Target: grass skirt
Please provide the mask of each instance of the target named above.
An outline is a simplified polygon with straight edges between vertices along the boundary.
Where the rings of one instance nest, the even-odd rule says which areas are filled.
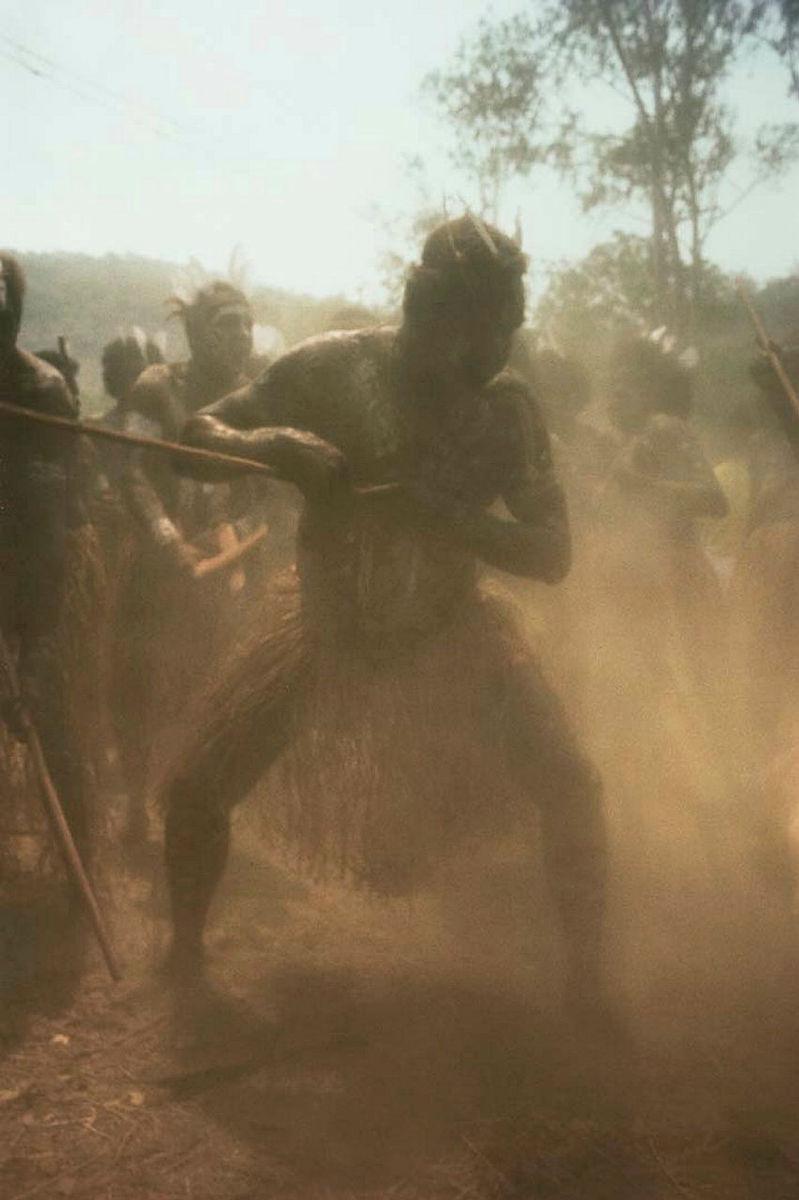
[[[267,830],[316,874],[340,873],[385,895],[406,893],[461,844],[505,832],[516,822],[530,823],[531,799],[512,772],[506,717],[508,671],[537,669],[504,606],[497,598],[481,591],[467,598],[447,626],[427,636],[404,655],[379,664],[369,661],[354,644],[325,635],[304,605],[297,577],[288,572],[270,593],[261,630],[257,630],[203,708],[175,774],[206,802],[229,807],[257,786],[258,801]]]

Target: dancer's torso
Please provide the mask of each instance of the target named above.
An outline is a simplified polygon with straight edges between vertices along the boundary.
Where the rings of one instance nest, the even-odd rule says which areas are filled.
[[[364,487],[412,478],[436,494],[474,511],[488,508],[506,488],[520,450],[502,417],[503,407],[494,384],[481,393],[467,397],[459,410],[438,411],[421,396],[411,395],[402,387],[395,329],[383,329],[323,337],[304,344],[288,379],[295,381],[288,397],[269,402],[271,423],[305,429],[336,445],[346,457],[355,486]],[[478,567],[473,556],[445,539],[418,532],[363,502],[337,518],[323,507],[307,506],[301,525],[297,559],[306,600],[324,630],[353,639],[369,655],[388,656],[415,645],[420,638],[445,624],[474,593]]]

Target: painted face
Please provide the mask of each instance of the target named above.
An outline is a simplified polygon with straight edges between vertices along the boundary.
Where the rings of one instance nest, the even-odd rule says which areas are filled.
[[[441,313],[428,322],[425,328],[425,340],[428,359],[434,374],[451,379],[458,379],[469,386],[481,387],[491,380],[506,366],[511,354],[514,333],[523,320],[524,302],[523,286],[519,280],[518,294],[510,291],[501,304],[494,303],[478,304],[465,311],[451,311],[443,304]]]
[[[469,349],[465,361],[466,370],[471,380],[478,385],[487,383],[507,365],[511,355],[514,334],[522,323],[524,316],[525,295],[523,278],[520,276],[507,280],[500,293],[487,298],[487,302],[476,307],[468,322]]]
[[[252,353],[253,345],[253,324],[252,313],[248,307],[240,305],[225,305],[215,310],[208,323],[204,352],[213,363],[227,370],[238,372],[244,368]]]
[[[474,322],[460,331],[453,347],[458,359],[460,371],[469,383],[479,386],[486,384],[506,366],[511,350],[511,334],[494,323],[489,321]]]

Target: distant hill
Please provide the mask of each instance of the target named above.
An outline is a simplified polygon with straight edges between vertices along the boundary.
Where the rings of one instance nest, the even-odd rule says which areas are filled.
[[[109,402],[103,397],[99,363],[103,346],[119,333],[137,324],[150,335],[160,330],[168,334],[167,353],[170,360],[186,353],[179,323],[168,319],[167,301],[186,267],[135,255],[94,257],[77,253],[19,253],[28,278],[28,289],[21,344],[33,351],[55,346],[59,334],[67,337],[71,353],[81,362],[80,381],[85,413],[101,412]],[[289,346],[330,326],[335,314],[351,305],[351,301],[341,296],[319,299],[268,287],[253,287],[251,293],[257,323],[277,327]]]
[[[29,288],[21,343],[33,351],[55,346],[58,335],[66,335],[72,354],[81,362],[80,380],[84,413],[93,414],[103,411],[109,403],[103,395],[99,364],[102,347],[120,332],[137,324],[149,334],[162,331],[168,335],[167,358],[178,359],[186,353],[179,322],[168,319],[167,301],[182,278],[200,269],[197,264],[180,265],[133,255],[107,255],[103,257],[57,252],[19,255],[27,272]],[[754,339],[744,310],[730,287],[728,306],[719,313],[714,328],[696,332],[702,353],[696,380],[696,415],[713,421],[740,404],[750,404],[754,393],[748,370],[755,353]],[[262,286],[250,289],[257,323],[278,329],[288,346],[343,321],[345,327],[368,321],[369,313],[342,296],[321,299]],[[751,290],[772,334],[779,340],[795,342],[799,336],[799,277],[796,272]],[[601,369],[590,357],[591,346],[583,346],[584,360],[601,384]]]

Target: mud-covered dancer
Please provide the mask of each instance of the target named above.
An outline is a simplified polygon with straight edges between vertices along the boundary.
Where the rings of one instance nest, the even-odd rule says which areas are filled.
[[[606,878],[606,842],[600,779],[576,743],[557,699],[499,604],[478,583],[479,564],[556,584],[570,568],[570,536],[564,498],[552,467],[548,437],[525,383],[505,369],[514,331],[523,323],[525,258],[514,241],[468,216],[442,225],[430,235],[405,287],[402,325],[318,336],[291,350],[254,382],[190,418],[183,435],[189,444],[260,460],[300,488],[306,500],[299,534],[297,571],[269,607],[269,625],[230,668],[200,718],[166,788],[166,854],[174,924],[171,966],[181,973],[200,970],[207,912],[227,859],[231,811],[270,769],[266,790],[284,815],[282,829],[319,857],[338,857],[383,890],[399,890],[434,855],[433,842],[445,856],[465,829],[494,828],[500,811],[538,812],[546,875],[565,935],[569,996],[592,1006],[602,995],[602,949]],[[385,483],[399,485],[364,497],[359,489]]]

